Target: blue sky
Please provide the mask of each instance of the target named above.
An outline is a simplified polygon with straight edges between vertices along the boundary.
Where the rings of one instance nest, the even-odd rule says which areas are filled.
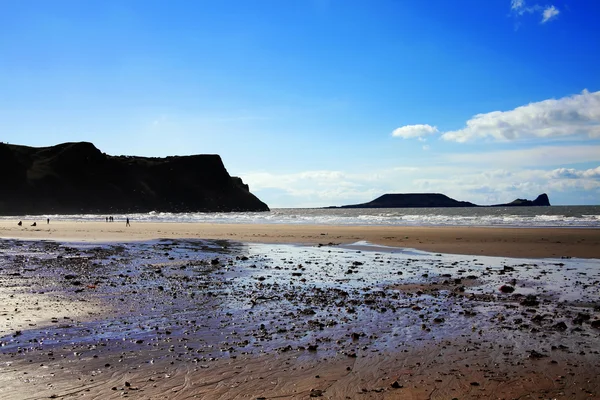
[[[107,154],[151,156],[220,154],[230,174],[242,177],[256,195],[272,207],[316,207],[368,201],[384,193],[441,192],[460,200],[489,204],[548,193],[553,204],[600,204],[600,23],[600,0],[421,0],[335,0],[91,1],[0,0],[0,137],[1,141],[42,147],[69,141],[90,141]]]

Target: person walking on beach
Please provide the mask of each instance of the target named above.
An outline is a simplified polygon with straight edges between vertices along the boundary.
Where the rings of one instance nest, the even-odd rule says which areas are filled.
[[[130,224],[129,218],[126,218],[126,225],[127,227],[131,225]]]
[[[47,224],[49,224],[49,220],[50,221],[48,217],[47,219]]]

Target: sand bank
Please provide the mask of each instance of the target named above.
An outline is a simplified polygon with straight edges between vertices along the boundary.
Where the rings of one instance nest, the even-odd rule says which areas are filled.
[[[50,221],[50,225],[41,220],[36,227],[30,226],[33,221],[24,221],[23,226],[17,226],[17,221],[3,220],[0,224],[0,238],[11,238],[66,241],[87,241],[110,242],[145,240],[163,238],[186,238],[219,239],[256,243],[343,244],[365,241],[381,245],[416,249],[441,253],[534,258],[558,258],[563,257],[600,258],[600,229],[546,228],[515,228],[368,226],[289,225],[271,224],[214,224],[192,223],[154,223],[133,221],[129,228],[123,223]]]

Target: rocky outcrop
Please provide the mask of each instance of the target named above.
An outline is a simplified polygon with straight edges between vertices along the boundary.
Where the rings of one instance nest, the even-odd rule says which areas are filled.
[[[240,178],[230,176],[218,155],[199,155],[156,158],[125,156],[110,156],[103,153],[91,143],[80,142],[62,144],[50,147],[38,148],[0,143],[0,215],[37,214],[126,213],[157,211],[164,212],[269,211],[268,206],[252,194]]]
[[[549,197],[545,193],[540,195],[534,200],[521,199],[517,199],[511,202],[511,203],[495,205],[495,207],[503,207],[526,206],[550,206]]]
[[[410,193],[408,194],[386,194],[381,196],[370,202],[359,204],[342,206],[339,208],[421,208],[452,207],[483,207],[473,203],[462,201],[458,201],[442,194],[434,193]],[[547,194],[542,194],[534,200],[517,199],[510,203],[494,205],[493,207],[533,206],[550,206],[549,200]]]

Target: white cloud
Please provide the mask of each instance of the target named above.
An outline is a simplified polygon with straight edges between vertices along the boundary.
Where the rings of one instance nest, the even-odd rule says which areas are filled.
[[[600,166],[598,167],[586,170],[578,170],[571,168],[559,168],[551,171],[549,175],[550,178],[557,179],[565,178],[568,179],[579,179],[579,178],[600,180]]]
[[[525,14],[539,14],[541,17],[541,23],[545,23],[554,19],[561,13],[554,5],[548,5],[544,6],[537,4],[531,5],[527,5],[525,0],[511,0],[511,10],[513,14],[517,17],[523,16]]]
[[[542,13],[542,23],[545,23],[557,17],[559,13],[559,11],[556,7],[552,5],[545,8]]]
[[[437,127],[426,124],[417,124],[415,125],[408,125],[400,127],[396,129],[392,132],[392,137],[400,137],[405,139],[412,138],[421,138],[425,136],[434,134],[439,133]]]
[[[591,138],[600,138],[600,91],[590,93],[585,89],[581,94],[555,99],[550,99],[522,106],[509,111],[496,111],[476,115],[466,122],[466,127],[462,129],[443,133],[442,138],[449,141],[464,142],[475,139],[488,137],[501,141],[506,141],[530,138],[550,138],[579,135]]]
[[[395,167],[392,169],[393,171],[402,172],[415,172],[419,170],[419,168],[417,167],[405,166],[401,166],[399,167]]]
[[[511,9],[517,11],[523,9],[524,5],[524,0],[512,0],[511,3]]]

